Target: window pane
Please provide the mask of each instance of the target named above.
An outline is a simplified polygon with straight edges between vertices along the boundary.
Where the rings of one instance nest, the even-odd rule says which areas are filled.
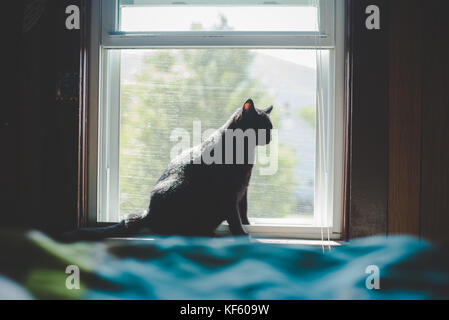
[[[208,6],[132,6],[120,6],[120,31],[132,32],[151,31],[232,31],[317,31],[317,8],[309,6]]]
[[[315,148],[316,63],[314,50],[284,49],[280,50],[264,49],[255,50],[239,49],[162,49],[154,50],[141,49],[137,50],[121,50],[121,118],[120,141],[120,215],[124,215],[133,212],[140,212],[148,208],[151,189],[170,161],[170,151],[177,142],[170,141],[171,134],[177,127],[187,130],[193,142],[193,120],[201,120],[201,131],[219,128],[246,99],[252,98],[258,108],[275,105],[271,116],[274,128],[279,130],[279,146],[278,169],[274,175],[260,175],[258,163],[254,168],[249,189],[249,216],[255,218],[281,219],[287,224],[307,224],[313,216]],[[276,224],[281,220],[270,220]]]

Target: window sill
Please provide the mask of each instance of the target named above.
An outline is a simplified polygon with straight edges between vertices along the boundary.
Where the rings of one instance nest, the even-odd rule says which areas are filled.
[[[253,223],[250,225],[245,225],[244,228],[250,235],[252,240],[264,243],[268,243],[288,245],[338,246],[343,242],[341,239],[341,234],[330,229],[329,239],[326,228],[307,226],[283,225]],[[109,238],[109,240],[156,240],[149,235],[140,233],[132,237],[115,238]],[[217,229],[215,234],[219,237],[224,237],[231,236],[228,225],[225,221]],[[104,226],[111,225],[111,223],[98,223],[97,226]]]
[[[264,238],[256,238],[252,237],[251,240],[256,242],[270,244],[282,245],[303,246],[336,247],[340,246],[344,243],[340,241],[328,241],[300,239],[286,239]],[[107,238],[106,241],[156,241],[156,239],[154,238],[143,236],[138,236],[134,237],[119,237]]]
[[[341,234],[330,229],[329,237],[328,239],[327,229],[317,227],[309,226],[273,224],[265,224],[255,223],[257,224],[245,225],[244,228],[249,234],[255,238],[266,239],[274,239],[296,241],[296,240],[301,241],[305,240],[310,241],[323,241],[323,239],[331,241],[337,241],[341,239]],[[228,224],[224,222],[217,228],[216,233],[219,236],[227,236],[231,235],[230,233]]]

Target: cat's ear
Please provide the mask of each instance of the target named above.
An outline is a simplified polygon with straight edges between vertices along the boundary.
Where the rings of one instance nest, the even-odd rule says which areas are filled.
[[[273,109],[273,106],[271,106],[263,110],[266,114],[270,114]]]
[[[256,111],[255,110],[254,104],[252,100],[250,99],[248,99],[244,104],[242,110],[243,113],[252,112]]]

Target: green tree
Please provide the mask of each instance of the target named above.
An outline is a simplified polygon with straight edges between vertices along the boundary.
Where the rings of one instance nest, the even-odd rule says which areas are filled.
[[[298,114],[300,118],[301,118],[309,125],[313,128],[315,128],[316,118],[316,108],[313,106],[309,107],[300,108]]]

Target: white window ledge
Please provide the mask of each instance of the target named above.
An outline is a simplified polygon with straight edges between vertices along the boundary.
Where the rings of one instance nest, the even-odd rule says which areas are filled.
[[[289,245],[300,246],[312,246],[337,247],[343,244],[341,241],[329,241],[298,239],[280,239],[260,238],[256,238],[252,237],[251,240],[257,242],[269,244]],[[108,241],[156,241],[156,238],[146,237],[142,236],[142,237],[137,236],[135,237],[115,237],[105,239]]]

